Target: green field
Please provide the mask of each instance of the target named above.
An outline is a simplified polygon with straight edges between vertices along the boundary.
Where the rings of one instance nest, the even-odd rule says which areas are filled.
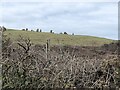
[[[18,30],[10,29],[6,29],[8,30],[4,32],[5,36],[6,34],[8,38],[9,37],[14,41],[16,41],[18,39],[19,35],[20,35],[26,38],[30,38],[32,43],[39,44],[45,44],[48,39],[50,39],[50,44],[53,45],[59,45],[57,44],[62,45],[73,45],[82,46],[80,45],[85,46],[99,46],[104,44],[108,44],[114,41],[110,39],[101,38],[92,36],[90,36],[76,35],[72,35],[58,34],[54,34],[47,32],[36,32],[26,31]]]

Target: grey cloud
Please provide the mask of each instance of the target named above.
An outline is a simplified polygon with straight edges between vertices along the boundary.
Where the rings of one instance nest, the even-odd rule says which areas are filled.
[[[91,35],[102,36],[112,38],[116,38],[117,28],[117,4],[115,3],[73,3],[54,3],[56,2],[48,3],[38,3],[34,2],[34,3],[27,2],[23,3],[16,3],[18,2],[12,3],[8,2],[3,4],[3,7],[0,7],[4,11],[2,15],[3,16],[2,21],[1,23],[8,27],[15,28],[13,27],[17,28],[28,27],[32,29],[35,28],[42,28],[47,31],[51,29],[54,29],[54,31],[59,33],[60,32],[66,31],[70,33],[76,32],[74,33],[79,34],[85,34]]]

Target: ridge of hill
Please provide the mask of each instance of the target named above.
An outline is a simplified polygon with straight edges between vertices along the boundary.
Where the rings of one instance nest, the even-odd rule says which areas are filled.
[[[108,44],[115,41],[116,40],[114,40],[103,38],[93,36],[77,35],[73,35],[59,34],[53,33],[55,34],[48,32],[41,32],[29,31],[25,31],[12,29],[8,29],[4,32],[5,36],[6,34],[8,38],[9,37],[14,41],[16,41],[19,36],[20,35],[26,38],[30,38],[31,42],[37,44],[43,44],[41,45],[45,44],[48,39],[50,40],[50,44],[53,45],[69,45],[84,46],[100,46],[104,44]]]

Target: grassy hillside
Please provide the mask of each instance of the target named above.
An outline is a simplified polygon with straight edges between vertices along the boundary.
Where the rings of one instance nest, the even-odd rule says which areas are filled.
[[[6,35],[12,39],[12,40],[16,41],[19,36],[19,35],[23,36],[27,38],[29,37],[33,43],[38,44],[45,44],[47,40],[47,39],[51,39],[50,40],[51,45],[59,45],[57,44],[64,45],[76,45],[81,46],[79,45],[88,46],[97,46],[105,44],[111,43],[113,40],[102,38],[90,36],[74,35],[70,35],[58,34],[54,34],[46,32],[37,32],[25,31],[17,30],[9,29],[5,32],[5,36]]]

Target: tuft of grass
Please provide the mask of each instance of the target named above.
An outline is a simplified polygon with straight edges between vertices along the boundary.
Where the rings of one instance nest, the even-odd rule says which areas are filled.
[[[58,34],[54,34],[46,32],[38,32],[26,31],[18,30],[10,29],[6,29],[8,30],[4,32],[7,37],[9,37],[14,41],[16,41],[19,36],[20,35],[26,38],[30,38],[32,42],[32,43],[37,44],[45,44],[48,39],[50,39],[50,44],[53,45],[69,45],[84,46],[100,46],[104,44],[108,44],[114,41],[110,39],[96,37],[92,36],[76,35],[72,35]]]

